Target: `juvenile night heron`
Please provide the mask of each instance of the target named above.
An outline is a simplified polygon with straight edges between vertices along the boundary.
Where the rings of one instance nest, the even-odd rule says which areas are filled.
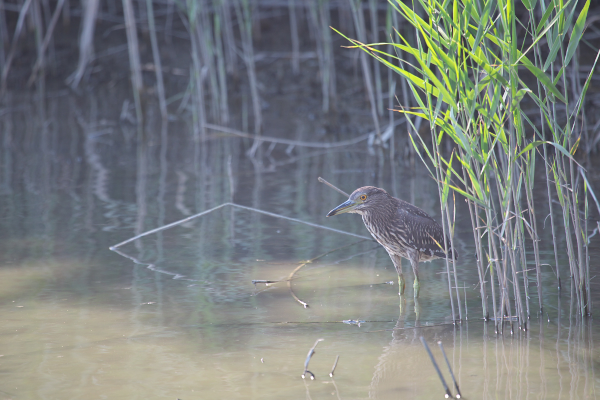
[[[365,226],[378,243],[382,245],[388,253],[393,262],[399,277],[400,295],[404,293],[405,283],[401,263],[402,256],[410,261],[415,276],[414,285],[414,295],[418,298],[419,289],[418,266],[420,261],[429,261],[439,258],[447,258],[444,249],[444,236],[442,226],[421,209],[409,203],[389,195],[385,190],[370,186],[366,186],[357,189],[350,195],[349,199],[329,212],[327,217],[343,213],[357,213],[361,215]],[[450,254],[449,261],[458,260],[458,254],[450,245],[450,239],[446,241]]]

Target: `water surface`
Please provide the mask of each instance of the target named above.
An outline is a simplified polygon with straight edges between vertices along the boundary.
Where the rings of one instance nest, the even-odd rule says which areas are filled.
[[[358,215],[324,216],[345,198],[316,180],[320,175],[347,191],[369,184],[382,187],[438,217],[437,188],[422,166],[369,154],[365,145],[326,152],[297,147],[288,154],[279,146],[269,153],[266,144],[254,160],[244,155],[249,143],[239,139],[210,136],[206,142],[195,142],[186,121],[172,121],[162,128],[159,119],[147,121],[141,135],[104,101],[76,99],[61,93],[42,100],[24,103],[2,116],[0,240],[0,399],[59,398],[156,398],[185,399],[378,398],[442,398],[444,390],[419,339],[426,338],[454,394],[454,389],[437,342],[442,341],[464,397],[526,399],[567,398],[596,398],[600,383],[597,375],[599,334],[595,319],[581,319],[573,313],[568,283],[559,297],[551,267],[543,270],[545,315],[536,312],[537,292],[532,286],[530,330],[496,333],[493,324],[483,322],[477,282],[472,232],[464,203],[457,201],[457,241],[461,258],[458,267],[465,322],[453,324],[444,262],[423,263],[420,304],[415,304],[410,283],[405,301],[399,300],[396,273],[386,252],[374,242],[228,206],[174,228],[147,236],[118,248],[126,257],[108,248],[137,234],[230,202],[360,235],[368,235]],[[308,368],[316,377],[315,381],[301,379],[308,350],[322,337]],[[290,118],[292,137],[302,138],[312,128]],[[548,262],[554,261],[548,232],[543,230],[541,245]],[[591,260],[598,260],[599,249],[598,236],[592,237]],[[339,360],[333,379],[329,375],[337,355]],[[280,282],[253,284],[254,279]]]

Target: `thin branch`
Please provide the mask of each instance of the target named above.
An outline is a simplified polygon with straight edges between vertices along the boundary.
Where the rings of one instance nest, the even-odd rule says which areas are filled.
[[[339,354],[338,356],[337,354],[336,359],[333,366],[331,371],[329,375],[331,377],[333,377],[335,369],[336,369],[338,362],[339,358]]]
[[[449,361],[447,357],[444,349],[442,341],[438,341],[438,344],[441,350],[449,370],[457,392],[456,398],[461,398],[461,395],[459,387],[457,383],[451,367]]]
[[[445,390],[445,397],[451,399],[452,395],[435,360],[435,359],[432,354],[430,349],[427,344],[423,336],[421,336],[420,339],[426,350],[435,369],[440,379]]]
[[[315,353],[315,349],[319,342],[323,341],[325,340],[321,338],[316,340],[316,341],[308,353],[304,364],[304,371],[302,375],[301,375],[304,380],[305,378],[307,373],[311,375],[311,380],[315,380],[315,375],[307,369],[311,358]]]
[[[325,256],[343,248],[351,246],[361,242],[362,241],[351,243],[337,248],[329,251],[302,263],[292,271],[286,280],[287,281],[287,285],[289,289],[291,294],[297,302],[299,302],[305,308],[309,307],[308,303],[305,302],[298,298],[294,292],[291,285],[291,281],[293,280],[294,276],[300,269],[306,265],[315,261]]]
[[[349,194],[338,188],[321,177],[318,177],[318,181],[325,184],[335,190],[347,197],[349,197]]]
[[[113,251],[122,246],[138,239],[182,224],[199,217],[203,216],[226,206],[231,206],[246,210],[255,212],[270,216],[304,224],[310,226],[330,231],[355,237],[366,240],[372,240],[372,238],[347,232],[324,226],[281,215],[265,211],[250,207],[244,206],[230,202],[227,202],[220,205],[199,213],[152,230],[144,232],[131,238],[110,247],[108,248]]]

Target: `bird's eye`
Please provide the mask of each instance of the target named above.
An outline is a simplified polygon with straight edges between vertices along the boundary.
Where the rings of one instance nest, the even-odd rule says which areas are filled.
[[[365,201],[367,199],[367,195],[366,194],[362,194],[360,197],[360,198],[361,201]]]

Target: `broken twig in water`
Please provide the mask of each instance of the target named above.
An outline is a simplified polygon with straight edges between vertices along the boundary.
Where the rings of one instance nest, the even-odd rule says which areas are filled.
[[[312,356],[315,354],[315,349],[319,342],[323,341],[325,340],[321,338],[316,340],[316,341],[308,353],[304,364],[304,371],[302,375],[301,375],[304,380],[305,378],[307,373],[311,375],[311,380],[315,380],[315,375],[311,372],[308,369],[308,365]]]
[[[334,372],[337,366],[337,365],[339,358],[339,354],[338,356],[337,354],[336,359],[332,368],[331,373],[330,371],[329,376],[333,378]]]
[[[424,338],[421,335],[420,339],[426,350],[435,369],[438,374],[439,377],[446,392],[445,395],[446,398],[450,398],[453,396],[452,395],[435,360],[432,354],[430,349],[427,344]]]
[[[294,269],[288,277],[286,281],[287,281],[287,285],[293,298],[305,308],[309,307],[308,303],[305,302],[298,298],[296,294],[294,292],[291,285],[291,280],[292,280],[295,273],[300,269],[311,261],[310,260],[308,261],[303,263]]]
[[[318,181],[325,184],[335,190],[347,197],[349,197],[349,194],[338,188],[321,177],[318,177]]]
[[[442,341],[438,341],[438,344],[441,350],[452,378],[455,388],[457,392],[456,398],[461,398],[461,395],[460,390],[455,378],[451,367],[449,361],[447,357],[444,349]]]
[[[262,284],[269,284],[282,282],[278,280],[253,280],[251,281],[253,285]]]
[[[287,279],[287,284],[291,294],[297,302],[298,302],[306,308],[310,306],[305,302],[299,299],[294,292],[291,285],[291,281],[298,270],[299,270],[306,265],[329,254],[346,247],[352,246],[356,244],[362,242],[360,241],[353,243],[342,246],[322,254],[312,259],[306,261],[302,263],[291,272]]]
[[[311,259],[303,262],[294,269],[286,279],[278,280],[269,280],[255,279],[251,281],[255,286],[258,284],[270,284],[282,282],[287,282],[287,285],[293,298],[305,308],[309,308],[309,304],[299,299],[293,290],[290,282],[294,279],[294,275],[303,267],[308,264],[313,262],[329,254],[341,249],[352,246],[361,242],[363,240],[345,245],[329,251]]]

